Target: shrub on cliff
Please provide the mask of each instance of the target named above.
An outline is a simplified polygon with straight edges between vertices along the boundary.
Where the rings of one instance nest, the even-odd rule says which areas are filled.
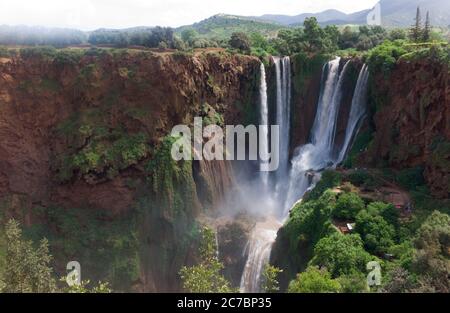
[[[371,259],[370,255],[364,250],[363,242],[358,234],[346,235],[339,233],[335,233],[327,237],[322,238],[316,245],[314,249],[314,256],[311,262],[312,265],[323,266],[327,268],[333,277],[337,277],[341,275],[346,275],[365,271],[365,266]]]
[[[356,220],[356,224],[355,231],[360,234],[366,248],[369,252],[381,254],[387,252],[388,248],[394,244],[395,230],[394,226],[388,223],[383,217],[372,211],[363,210],[357,215]]]
[[[382,44],[369,51],[367,62],[371,73],[383,73],[386,77],[394,67],[398,59],[403,55],[408,52],[404,46],[404,41],[398,40],[393,42],[391,41],[386,41]]]
[[[7,246],[6,255],[6,264],[2,279],[4,285],[3,292],[21,293],[28,292],[32,292],[36,293],[43,292],[47,293],[56,291],[56,283],[53,277],[53,271],[50,265],[52,257],[49,253],[49,247],[47,239],[42,239],[38,248],[35,249],[32,242],[24,240],[22,236],[22,231],[18,222],[14,220],[10,220],[7,224],[5,229]]]
[[[190,267],[183,266],[179,273],[182,280],[184,290],[193,293],[228,293],[233,291],[229,282],[225,279],[221,273],[224,265],[219,261],[216,253],[217,249],[214,231],[207,227],[204,227],[202,231],[202,240],[200,248],[200,253],[201,261],[198,265]]]
[[[305,272],[298,274],[297,278],[289,283],[288,293],[336,293],[341,292],[341,287],[340,283],[336,280],[331,278],[330,273],[325,269],[320,269],[317,267],[312,266],[307,268]]]
[[[362,199],[355,193],[350,192],[348,193],[344,193],[339,196],[337,200],[336,205],[333,211],[333,216],[337,218],[346,219],[354,219],[359,212],[364,209],[365,205]]]
[[[285,230],[289,236],[292,247],[298,247],[299,244],[305,245],[306,244],[311,247],[323,236],[329,234],[331,225],[330,222],[330,215],[335,203],[336,195],[330,191],[326,191],[319,199],[301,203],[292,210],[290,218],[285,227]]]
[[[450,216],[439,212],[435,210],[422,225],[417,232],[417,236],[414,242],[416,249],[412,266],[413,271],[421,275],[420,279],[420,283],[422,291],[446,292],[450,292],[450,282],[448,278],[448,273],[450,273],[450,257],[449,253],[450,241]]]
[[[264,270],[262,274],[263,278],[262,283],[262,290],[263,290],[267,293],[275,293],[280,291],[278,279],[279,274],[283,272],[284,271],[280,269],[269,264],[266,264]]]
[[[329,189],[333,188],[337,186],[341,183],[342,179],[342,175],[339,173],[335,171],[329,170],[327,170],[322,173],[320,181],[317,184],[313,190],[312,190],[304,196],[303,201],[304,202],[306,202],[312,200],[316,200],[320,198],[327,189]]]
[[[146,164],[146,170],[149,175],[148,180],[152,187],[153,193],[158,196],[162,208],[166,208],[176,214],[187,212],[196,208],[197,204],[196,189],[194,180],[192,175],[192,161],[183,160],[178,162],[172,158],[171,151],[173,143],[178,139],[176,137],[166,136],[160,145],[156,150],[152,159]]]

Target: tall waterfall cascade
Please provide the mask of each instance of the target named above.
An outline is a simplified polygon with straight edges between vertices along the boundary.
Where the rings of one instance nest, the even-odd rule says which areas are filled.
[[[261,292],[260,286],[262,271],[269,260],[272,246],[276,239],[277,232],[289,215],[290,210],[303,196],[307,190],[314,187],[320,177],[320,173],[323,169],[334,167],[343,161],[359,128],[366,113],[368,70],[366,64],[361,69],[354,92],[343,144],[335,152],[335,137],[343,91],[343,83],[348,69],[349,61],[341,67],[341,58],[335,58],[323,66],[322,83],[315,119],[311,131],[310,142],[298,148],[290,163],[289,162],[290,121],[291,89],[291,60],[287,57],[282,58],[274,57],[273,62],[275,68],[276,86],[276,122],[280,129],[279,149],[280,153],[280,166],[274,176],[260,174],[263,186],[276,186],[273,191],[268,190],[270,197],[276,204],[276,212],[265,212],[265,221],[257,223],[247,244],[245,253],[248,257],[241,279],[240,292]],[[269,113],[267,99],[267,84],[265,80],[265,70],[262,64],[261,69],[260,100],[260,119],[261,125],[267,125],[269,120]],[[263,128],[261,136],[267,140],[260,141],[260,149],[268,149],[268,128]],[[272,177],[275,181],[271,182]]]
[[[290,115],[291,93],[291,62],[289,57],[278,58],[280,57],[274,57],[273,62],[275,67],[277,92],[276,97],[276,125],[278,125],[280,129],[279,144],[279,167],[276,173],[276,187],[279,194],[284,193],[285,182],[285,178],[288,173],[289,161],[290,126]]]
[[[261,131],[259,141],[259,145],[263,155],[265,160],[269,154],[269,131],[268,126],[269,122],[268,107],[267,84],[265,67],[263,63],[261,63],[260,68],[260,86],[259,90],[260,102],[260,119]],[[264,162],[262,160],[260,167],[260,171],[263,187],[267,192],[269,181],[269,172],[262,170],[262,166]]]
[[[342,163],[350,147],[351,142],[357,134],[361,125],[361,123],[364,118],[366,114],[367,92],[367,87],[369,75],[368,67],[364,63],[362,70],[360,72],[354,94],[352,101],[351,110],[349,116],[349,120],[347,124],[346,132],[344,142],[337,160],[336,164]]]
[[[291,62],[289,57],[273,57],[272,61],[275,67],[276,87],[276,123],[279,127],[279,167],[274,177],[275,181],[269,181],[272,176],[268,173],[261,173],[262,186],[274,186],[275,191],[271,192],[267,188],[267,194],[262,196],[269,201],[279,202],[286,191],[286,178],[288,174],[289,166],[289,150],[291,87]],[[240,290],[243,292],[260,292],[260,278],[264,265],[268,263],[272,246],[275,241],[278,229],[282,226],[280,218],[280,212],[271,212],[267,212],[266,220],[262,222],[258,222],[252,232],[250,240],[247,246],[247,260],[241,280]],[[269,115],[267,101],[267,84],[265,80],[265,70],[262,64],[261,71],[260,96],[260,120],[263,126],[269,123]],[[268,133],[264,131],[260,136],[268,138]],[[269,149],[264,144],[260,144],[260,148],[265,149]]]

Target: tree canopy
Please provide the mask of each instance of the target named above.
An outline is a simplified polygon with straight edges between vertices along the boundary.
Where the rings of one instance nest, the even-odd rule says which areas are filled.
[[[202,240],[200,248],[200,254],[201,260],[198,265],[190,267],[183,266],[179,273],[182,280],[183,289],[188,292],[195,293],[227,293],[233,291],[229,283],[221,273],[223,265],[218,259],[216,252],[217,250],[214,231],[207,227],[202,228]]]
[[[341,287],[340,283],[336,280],[331,278],[330,273],[326,269],[322,269],[322,270],[314,266],[312,266],[307,268],[305,272],[298,274],[296,279],[290,282],[288,290],[289,293],[337,293],[341,291]]]

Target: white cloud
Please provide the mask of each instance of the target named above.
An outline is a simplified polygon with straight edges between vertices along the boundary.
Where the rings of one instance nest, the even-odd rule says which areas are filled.
[[[136,26],[152,26],[156,25],[171,26],[178,26],[192,23],[218,13],[223,13],[243,15],[282,14],[294,15],[306,12],[317,12],[328,9],[337,9],[348,13],[369,8],[375,4],[377,0],[266,0],[63,0],[0,0],[0,20],[2,24],[22,25],[38,25],[64,27],[72,27],[84,29],[93,29],[102,27],[117,28]]]

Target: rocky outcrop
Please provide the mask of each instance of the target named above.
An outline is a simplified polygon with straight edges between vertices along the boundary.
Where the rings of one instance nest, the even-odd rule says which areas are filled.
[[[373,166],[390,167],[399,170],[414,168],[421,168],[427,185],[434,196],[441,198],[450,198],[450,77],[448,63],[430,56],[413,60],[402,59],[398,62],[388,78],[385,73],[371,73],[370,99],[373,118],[373,125],[375,129],[374,139],[368,151],[362,155],[360,159],[361,163]]]

